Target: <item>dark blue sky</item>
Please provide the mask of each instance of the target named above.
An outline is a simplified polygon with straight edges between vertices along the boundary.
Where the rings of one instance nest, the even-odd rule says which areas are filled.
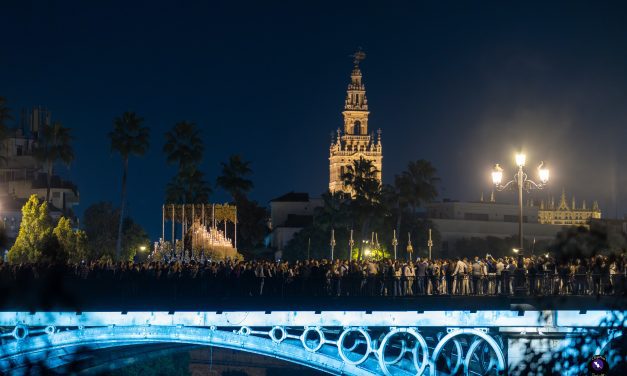
[[[4,0],[0,6],[0,92],[15,110],[42,104],[75,133],[76,160],[68,171],[59,171],[78,183],[81,195],[80,212],[99,199],[119,203],[121,162],[109,152],[108,133],[114,117],[129,109],[143,116],[152,132],[150,153],[130,161],[130,213],[156,237],[160,231],[160,210],[166,182],[174,173],[162,156],[163,135],[177,120],[195,121],[202,130],[206,146],[203,168],[213,182],[219,171],[219,163],[235,152],[253,162],[255,188],[252,197],[263,203],[292,189],[318,194],[328,185],[328,149],[330,132],[342,125],[341,111],[352,64],[348,55],[361,45],[368,55],[362,67],[371,111],[371,128],[383,128],[384,180],[389,182],[411,159],[431,159],[442,176],[442,197],[476,201],[482,190],[489,192],[489,171],[494,161],[513,167],[513,152],[522,144],[533,166],[543,158],[552,169],[552,192],[558,196],[563,186],[579,199],[598,200],[607,217],[627,213],[627,13],[621,2],[532,1],[516,2],[383,2],[379,1],[289,2],[196,2],[122,1],[42,1]],[[217,190],[212,200],[224,201],[227,195]]]

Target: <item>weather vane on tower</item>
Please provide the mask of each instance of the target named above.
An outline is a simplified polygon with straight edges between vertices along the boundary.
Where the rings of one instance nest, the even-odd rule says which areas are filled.
[[[352,55],[349,56],[353,57],[353,60],[354,64],[357,65],[366,58],[366,53],[364,52],[363,51],[361,47],[359,47],[357,51]]]

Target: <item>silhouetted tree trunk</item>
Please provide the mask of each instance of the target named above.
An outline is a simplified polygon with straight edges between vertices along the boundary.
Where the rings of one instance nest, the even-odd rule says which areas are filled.
[[[121,253],[122,243],[123,221],[125,208],[126,194],[127,177],[128,165],[128,156],[124,160],[124,164],[122,180],[122,194],[121,201],[120,214],[118,228],[118,233],[116,245],[116,259],[119,260]]]

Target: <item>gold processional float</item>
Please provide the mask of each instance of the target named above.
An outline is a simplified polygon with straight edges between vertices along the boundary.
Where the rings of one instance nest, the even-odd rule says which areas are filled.
[[[242,255],[237,252],[237,209],[235,205],[223,204],[163,204],[162,209],[162,237],[155,244],[150,258],[157,260],[201,261],[212,260],[242,259]],[[171,229],[169,241],[166,237],[166,223],[168,221]],[[232,234],[232,238],[226,234]]]

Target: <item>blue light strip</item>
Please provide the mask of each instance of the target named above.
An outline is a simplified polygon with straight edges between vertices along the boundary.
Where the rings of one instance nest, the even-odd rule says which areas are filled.
[[[273,311],[268,313],[261,311],[239,312],[170,312],[84,312],[80,314],[73,312],[0,312],[0,326],[14,326],[18,324],[24,324],[31,327],[44,327],[49,325],[64,326],[100,326],[115,325],[119,326],[142,325],[175,325],[207,327],[212,326],[236,327],[243,326],[337,326],[342,327],[358,325],[363,326],[452,327],[539,327],[552,326],[553,317],[557,318],[554,324],[559,327],[596,327],[602,324],[606,318],[612,318],[612,311],[588,311],[584,313],[577,311],[558,311],[554,312],[530,311],[518,313],[517,311],[427,311],[423,312],[409,311],[376,311],[372,312],[356,311]],[[625,311],[614,311],[614,315],[625,319]]]

